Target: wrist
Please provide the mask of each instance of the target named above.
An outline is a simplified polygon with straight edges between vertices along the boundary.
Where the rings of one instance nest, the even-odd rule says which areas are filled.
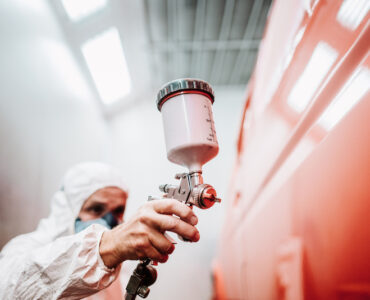
[[[100,241],[99,248],[99,253],[106,267],[110,268],[114,268],[124,260],[120,259],[116,252],[116,248],[115,246],[114,239],[112,236],[112,232],[113,231],[109,230],[103,233]]]

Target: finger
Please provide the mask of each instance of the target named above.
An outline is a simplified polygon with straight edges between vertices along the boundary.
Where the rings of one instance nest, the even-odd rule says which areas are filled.
[[[161,199],[161,200],[153,202],[153,207],[156,212],[160,214],[173,214],[180,217],[182,220],[193,225],[195,225],[198,223],[198,219],[191,208],[185,204],[178,201],[174,199]]]
[[[154,246],[150,246],[152,247],[147,248],[145,252],[145,258],[149,258],[155,261],[157,261],[163,263],[167,261],[168,259],[168,254],[163,254],[156,250]]]
[[[151,213],[145,218],[144,222],[146,222],[148,226],[156,228],[161,232],[167,231],[171,231],[176,233],[184,238],[195,242],[199,240],[199,233],[197,229],[193,226],[176,217],[172,216],[159,214],[155,213]]]
[[[174,250],[174,245],[161,233],[156,230],[152,229],[148,229],[148,236],[151,243],[156,249],[158,251],[162,254],[171,254]]]
[[[142,233],[142,231],[140,235],[140,230],[138,230],[138,234],[131,241],[131,246],[133,250],[134,254],[130,259],[142,259],[149,258],[160,262],[168,260],[167,259],[167,253],[163,254],[158,251],[153,245],[148,235],[148,231],[153,230],[155,229],[148,228],[144,225],[142,230],[141,231],[145,229],[145,234]]]

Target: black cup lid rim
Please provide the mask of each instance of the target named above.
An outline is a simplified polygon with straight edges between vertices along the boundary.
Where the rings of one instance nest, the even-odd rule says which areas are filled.
[[[169,96],[176,93],[184,91],[200,91],[209,95],[212,103],[214,102],[214,93],[212,88],[209,83],[205,81],[200,79],[190,78],[180,78],[167,83],[160,89],[157,95],[157,107],[160,112],[164,100],[168,99]]]

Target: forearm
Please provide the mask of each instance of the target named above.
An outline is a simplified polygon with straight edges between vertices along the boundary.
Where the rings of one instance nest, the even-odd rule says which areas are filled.
[[[80,299],[88,296],[110,285],[118,275],[119,267],[115,269],[108,269],[104,264],[99,254],[99,242],[104,229],[100,226],[94,225],[78,234],[57,239],[51,243],[28,252],[16,255],[7,254],[0,261],[0,268],[4,276],[0,283],[0,299]]]

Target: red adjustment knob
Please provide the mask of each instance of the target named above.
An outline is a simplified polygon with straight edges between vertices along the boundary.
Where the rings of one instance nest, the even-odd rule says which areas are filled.
[[[221,198],[217,198],[217,194],[215,190],[212,186],[205,184],[203,184],[196,187],[197,191],[195,195],[197,206],[203,209],[207,209],[213,206],[215,202],[221,202]]]

